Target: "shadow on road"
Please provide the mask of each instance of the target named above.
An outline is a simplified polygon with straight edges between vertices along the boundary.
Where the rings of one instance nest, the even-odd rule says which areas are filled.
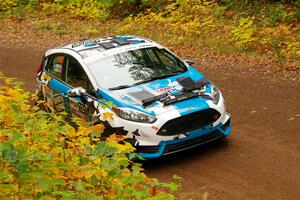
[[[195,160],[199,161],[204,158],[209,157],[216,153],[220,151],[224,151],[224,149],[229,148],[230,140],[226,138],[225,138],[214,141],[191,149],[176,153],[170,155],[164,156],[160,158],[146,161],[143,161],[143,166],[146,171],[149,170],[153,170],[161,168],[166,168],[164,167],[175,165],[179,163],[187,163],[192,162]]]

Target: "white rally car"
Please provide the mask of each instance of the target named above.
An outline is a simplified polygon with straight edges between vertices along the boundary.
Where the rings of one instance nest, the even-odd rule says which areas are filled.
[[[137,150],[140,156],[147,159],[155,158],[187,149],[227,136],[231,132],[230,116],[227,112],[222,95],[218,88],[191,66],[192,62],[181,59],[164,47],[157,43],[145,38],[133,36],[116,36],[84,40],[48,50],[45,54],[37,75],[37,88],[39,97],[47,102],[57,111],[64,111],[68,113],[68,117],[77,116],[92,122],[103,121],[118,134],[126,135],[128,140]]]

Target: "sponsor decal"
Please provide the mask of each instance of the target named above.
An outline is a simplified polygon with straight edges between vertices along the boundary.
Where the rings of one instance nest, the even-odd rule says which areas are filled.
[[[86,121],[88,120],[86,113],[87,113],[87,110],[85,105],[71,98],[70,99],[70,107],[72,115],[75,115]]]
[[[172,93],[177,92],[182,90],[182,87],[178,85],[173,85],[175,86],[170,86],[163,88],[157,89],[156,92],[159,93],[166,93],[164,92]]]
[[[48,82],[52,80],[51,76],[47,75],[44,71],[41,76],[41,82],[44,84],[48,84]]]
[[[88,114],[88,110],[86,105],[79,102],[78,103],[78,108],[80,112],[86,115]]]
[[[84,45],[89,45],[98,43],[104,41],[102,38],[97,38],[95,39],[91,39],[78,42],[72,44],[72,48],[73,48]]]
[[[156,126],[154,126],[150,127],[156,131],[158,131],[159,128]]]
[[[198,108],[196,107],[189,107],[185,108],[179,109],[180,112],[185,112],[193,110],[196,110]]]

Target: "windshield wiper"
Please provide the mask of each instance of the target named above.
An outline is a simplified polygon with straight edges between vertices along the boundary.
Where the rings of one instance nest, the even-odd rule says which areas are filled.
[[[114,87],[108,89],[111,90],[116,90],[128,88],[134,86],[132,85],[121,85]]]
[[[183,73],[182,71],[180,71],[170,74],[160,76],[156,76],[151,78],[147,80],[140,81],[133,84],[134,86],[137,85],[138,85],[149,82],[156,80],[157,80],[170,77]]]

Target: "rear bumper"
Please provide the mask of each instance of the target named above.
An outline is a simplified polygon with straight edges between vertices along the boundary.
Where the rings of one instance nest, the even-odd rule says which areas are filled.
[[[231,131],[230,117],[228,120],[223,124],[221,123],[213,128],[209,127],[207,127],[199,129],[189,132],[187,136],[184,138],[178,139],[174,138],[174,140],[165,141],[161,141],[158,146],[143,146],[137,147],[139,156],[140,156],[145,159],[154,159],[166,155],[193,148],[197,146],[202,145],[207,143],[227,136]]]

